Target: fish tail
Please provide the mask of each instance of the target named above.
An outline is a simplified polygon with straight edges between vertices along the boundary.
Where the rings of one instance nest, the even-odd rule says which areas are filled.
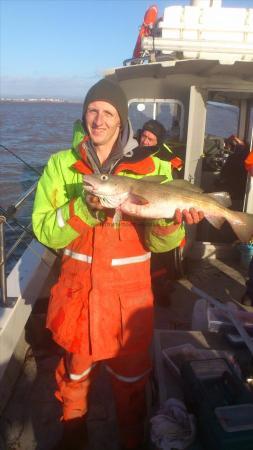
[[[253,214],[245,213],[246,212],[231,211],[229,215],[226,218],[230,224],[233,230],[241,242],[247,242],[252,238],[253,234]]]

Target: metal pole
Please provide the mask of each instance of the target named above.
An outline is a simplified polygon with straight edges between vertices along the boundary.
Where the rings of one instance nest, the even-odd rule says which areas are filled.
[[[3,305],[7,306],[7,289],[6,274],[5,267],[6,269],[5,262],[6,262],[5,257],[5,243],[4,228],[4,224],[6,220],[4,216],[0,216],[0,285],[2,293],[2,301]]]

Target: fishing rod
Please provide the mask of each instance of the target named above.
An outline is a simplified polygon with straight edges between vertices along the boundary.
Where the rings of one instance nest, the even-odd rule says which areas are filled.
[[[4,146],[5,145],[0,144],[1,149],[2,148],[13,156],[18,160],[22,162],[25,166],[32,170],[36,173],[41,176],[42,173],[28,163],[19,156],[15,154],[16,153]]]
[[[35,190],[37,186],[37,182],[35,182],[24,194],[20,196],[20,197],[15,204],[12,204],[7,208],[6,213],[6,219],[11,218],[17,211],[17,210],[22,204]]]
[[[13,217],[17,210],[21,205],[29,196],[36,188],[37,184],[37,182],[36,182],[19,198],[15,204],[10,205],[7,209],[7,210],[0,206],[0,210],[1,214],[3,214],[6,220],[10,219],[24,231],[24,233],[27,233],[33,237],[34,237],[34,235],[32,231],[28,228],[21,224],[17,219]],[[13,152],[13,151],[4,146],[5,145],[0,144],[1,149],[2,148],[24,164],[27,167],[36,173],[40,176],[41,176],[41,172],[39,171]]]

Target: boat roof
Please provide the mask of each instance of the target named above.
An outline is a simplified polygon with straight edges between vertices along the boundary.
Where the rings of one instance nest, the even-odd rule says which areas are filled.
[[[240,98],[242,98],[242,92],[245,91],[247,98],[253,98],[253,62],[245,61],[236,61],[232,64],[225,63],[221,60],[215,60],[189,59],[187,60],[177,60],[163,61],[145,64],[141,64],[122,66],[107,70],[105,74],[108,77],[113,78],[120,82],[136,79],[145,78],[164,79],[175,76],[179,85],[181,82],[186,89],[193,85],[200,85],[209,89],[215,88],[236,90],[240,91]]]
[[[223,60],[216,60],[189,59],[185,60],[163,61],[145,64],[130,65],[113,68],[106,71],[107,76],[115,74],[119,81],[131,78],[138,78],[144,76],[153,77],[159,75],[161,78],[164,73],[165,76],[175,74],[185,74],[201,76],[223,76],[225,75],[230,77],[243,79],[244,81],[253,83],[253,61],[236,61],[232,64],[223,63]]]

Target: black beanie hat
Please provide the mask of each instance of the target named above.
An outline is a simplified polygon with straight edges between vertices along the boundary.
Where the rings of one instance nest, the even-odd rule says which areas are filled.
[[[151,119],[144,124],[142,128],[142,132],[146,130],[147,131],[149,131],[154,134],[157,138],[158,144],[160,145],[164,140],[166,135],[166,131],[164,127],[161,123],[156,120],[153,120]]]
[[[109,103],[114,106],[120,116],[121,122],[122,127],[124,128],[127,122],[128,116],[128,104],[126,96],[120,85],[110,80],[106,79],[102,79],[92,86],[86,95],[83,106],[83,120],[85,123],[85,114],[89,104],[95,101],[104,101]]]

